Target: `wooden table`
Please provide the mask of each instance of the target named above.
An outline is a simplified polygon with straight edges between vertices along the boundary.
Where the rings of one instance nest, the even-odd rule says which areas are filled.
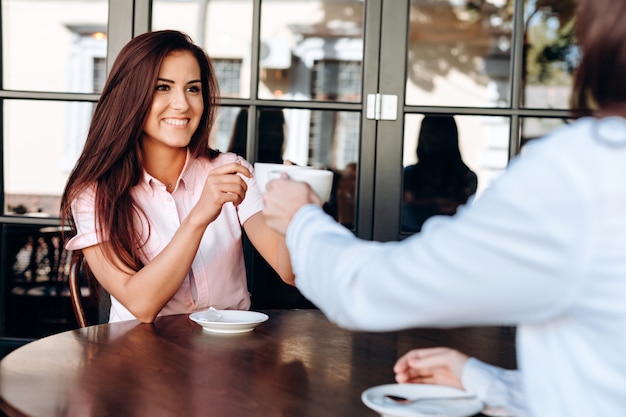
[[[369,387],[395,382],[392,368],[398,356],[415,347],[446,345],[457,348],[486,361],[510,368],[515,367],[514,328],[421,329],[386,333],[347,332],[331,323],[317,310],[269,310],[270,319],[248,334],[224,335],[206,333],[186,315],[160,317],[152,325],[133,321],[94,326],[61,333],[35,341],[12,352],[0,362],[0,408],[9,416],[113,416],[120,417],[143,416],[217,416],[240,417],[254,416],[331,417],[378,416],[361,402],[361,393]]]

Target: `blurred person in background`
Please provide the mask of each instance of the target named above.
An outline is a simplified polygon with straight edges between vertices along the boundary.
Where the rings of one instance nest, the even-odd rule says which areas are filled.
[[[428,218],[437,215],[452,215],[456,213],[458,207],[466,203],[477,190],[477,175],[463,162],[459,147],[459,138],[457,125],[453,115],[426,115],[421,122],[416,153],[418,160],[417,164],[409,165],[404,168],[403,185],[404,192],[403,199],[402,226],[404,231],[415,232],[420,232],[423,224]]]

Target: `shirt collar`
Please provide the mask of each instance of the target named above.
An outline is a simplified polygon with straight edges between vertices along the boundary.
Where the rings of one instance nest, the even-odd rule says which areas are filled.
[[[195,180],[193,176],[190,176],[187,180],[188,169],[191,163],[191,154],[188,148],[187,150],[185,163],[177,181],[177,184],[185,190],[189,189],[193,189],[194,182]],[[156,178],[151,175],[143,168],[143,179],[140,184],[151,196],[153,193],[153,187],[157,184],[162,184]]]

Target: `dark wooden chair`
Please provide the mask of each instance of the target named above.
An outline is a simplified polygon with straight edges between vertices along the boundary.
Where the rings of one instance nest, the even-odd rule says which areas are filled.
[[[90,285],[88,298],[82,293],[86,285],[82,282],[83,278],[82,269],[84,262],[82,255],[74,253],[71,260],[68,281],[72,306],[75,314],[77,324],[81,328],[87,327],[91,324],[102,324],[107,322],[110,308],[110,300],[109,295],[101,286],[94,290]],[[89,303],[86,309],[85,298],[87,298]]]
[[[69,285],[71,300],[77,323],[79,327],[83,328],[87,326],[87,321],[82,302],[82,295],[80,281],[80,270],[83,260],[81,255],[74,254],[71,261],[69,273]]]

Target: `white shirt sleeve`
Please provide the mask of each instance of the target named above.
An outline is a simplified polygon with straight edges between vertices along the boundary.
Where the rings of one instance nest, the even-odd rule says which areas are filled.
[[[304,206],[293,218],[286,234],[298,289],[334,322],[343,327],[356,330],[385,331],[428,326],[448,327],[467,325],[504,325],[543,320],[563,312],[581,290],[584,271],[585,247],[577,243],[586,241],[587,226],[582,220],[589,217],[572,183],[571,175],[586,175],[571,172],[554,154],[529,150],[524,153],[525,163],[511,162],[507,173],[469,207],[462,207],[454,217],[438,216],[427,221],[422,232],[399,242],[375,242],[358,239],[315,205]]]
[[[623,180],[626,175],[626,147],[612,139],[623,141],[624,121],[620,119],[617,131],[611,120],[586,118],[579,120],[525,146],[521,156],[510,163],[506,172],[477,197],[473,203],[462,208],[453,216],[430,218],[420,233],[399,242],[375,242],[358,239],[315,205],[304,206],[293,218],[287,231],[287,243],[300,292],[321,309],[331,321],[349,330],[390,331],[412,328],[496,325],[514,325],[518,327],[516,340],[518,361],[528,414],[557,416],[619,415],[624,409],[624,353],[626,345],[624,334],[626,223],[624,216],[626,196]]]
[[[522,417],[526,415],[524,396],[522,390],[521,374],[516,370],[510,370],[490,365],[472,357],[468,359],[463,369],[462,376],[462,383],[466,391],[476,395],[486,405],[483,414],[495,416],[501,416]]]

